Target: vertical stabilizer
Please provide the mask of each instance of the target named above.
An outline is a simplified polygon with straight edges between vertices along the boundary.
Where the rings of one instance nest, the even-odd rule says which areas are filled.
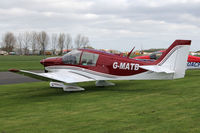
[[[178,78],[182,78],[184,77],[187,63],[188,53],[189,55],[189,50],[191,42],[191,40],[176,40],[166,51],[157,62],[158,63],[157,65],[173,71],[174,71],[174,75],[173,77],[174,79]]]

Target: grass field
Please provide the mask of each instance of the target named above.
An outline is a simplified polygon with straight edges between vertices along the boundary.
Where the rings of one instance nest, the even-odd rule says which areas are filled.
[[[12,55],[8,56],[0,56],[0,71],[7,71],[9,69],[14,68],[18,69],[33,70],[38,70],[43,69],[43,67],[40,63],[40,60],[44,58],[44,56],[15,56]]]
[[[193,71],[187,71],[186,78],[182,79],[165,81],[114,81],[116,86],[103,88],[95,87],[93,82],[78,84],[86,89],[86,91],[73,93],[63,92],[62,89],[57,89],[49,88],[48,82],[43,82],[8,85],[0,85],[0,132],[5,133],[69,133],[149,133],[200,133],[200,87],[199,83],[200,77],[200,71],[195,70]]]

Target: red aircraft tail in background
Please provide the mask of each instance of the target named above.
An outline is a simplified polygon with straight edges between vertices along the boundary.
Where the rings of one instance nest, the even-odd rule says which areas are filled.
[[[188,54],[187,65],[187,69],[200,69],[200,57],[189,55]],[[160,50],[162,51],[158,51],[153,53],[149,55],[143,56],[138,56],[133,59],[141,60],[146,61],[147,61],[147,62],[151,60],[151,61],[154,60],[158,60],[162,54],[163,54],[167,51],[165,50]]]

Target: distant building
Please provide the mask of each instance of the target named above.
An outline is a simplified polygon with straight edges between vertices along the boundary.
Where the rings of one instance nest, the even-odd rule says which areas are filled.
[[[143,55],[148,55],[152,54],[152,52],[143,52]]]
[[[197,52],[190,52],[191,55],[195,56],[196,55],[200,55],[200,51],[195,51]]]
[[[0,50],[0,55],[8,55],[8,53],[6,51]]]
[[[102,51],[115,54],[120,54],[123,53],[117,50],[105,49],[100,49],[98,50]]]

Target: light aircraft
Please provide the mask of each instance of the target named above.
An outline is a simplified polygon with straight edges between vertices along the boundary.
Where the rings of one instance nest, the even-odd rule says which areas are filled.
[[[200,57],[189,55],[188,54],[187,65],[187,69],[200,69]],[[156,60],[161,57],[161,55],[167,50],[160,50],[162,51],[158,51],[146,56],[140,56],[134,57],[134,59],[146,61],[151,60],[153,61]]]
[[[41,60],[40,63],[44,65],[46,73],[37,73],[29,71],[23,70],[10,69],[11,72],[18,72],[41,77],[47,78],[53,80],[60,82],[50,82],[50,86],[53,87],[63,88],[64,91],[80,91],[85,89],[75,85],[75,83],[92,81],[96,81],[96,86],[106,86],[115,85],[107,80],[161,80],[172,79],[183,78],[185,74],[187,57],[189,52],[189,48],[192,40],[175,40],[171,46],[164,52],[158,60],[152,61],[142,61],[134,59],[129,58],[129,56],[125,57],[96,50],[82,49],[73,50],[61,57],[53,57]],[[68,85],[64,84],[67,83]]]

